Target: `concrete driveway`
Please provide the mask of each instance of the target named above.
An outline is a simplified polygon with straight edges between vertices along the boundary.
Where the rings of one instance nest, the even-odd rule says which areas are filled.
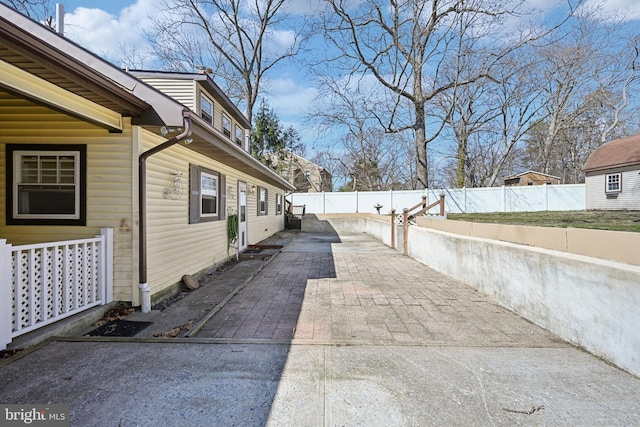
[[[71,425],[86,426],[413,426],[436,425],[510,426],[515,425],[619,426],[640,425],[640,380],[574,347],[512,313],[469,288],[431,270],[367,236],[301,233],[210,318],[195,337],[171,339],[77,339],[54,341],[0,368],[0,403],[68,403],[71,408]]]

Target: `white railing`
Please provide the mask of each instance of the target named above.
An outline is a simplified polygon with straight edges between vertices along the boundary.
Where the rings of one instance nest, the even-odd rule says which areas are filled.
[[[37,244],[13,246],[0,238],[0,349],[3,349],[16,337],[93,307],[113,302],[113,229],[106,228],[101,230],[101,235],[94,238]]]
[[[288,201],[295,205],[305,205],[307,214],[328,213],[377,213],[377,206],[381,206],[380,213],[389,214],[393,208],[398,212],[417,203],[423,195],[427,196],[427,205],[437,201],[442,193],[446,196],[446,213],[506,212],[529,211],[561,211],[586,209],[586,195],[585,184],[566,184],[562,185],[552,185],[475,188],[383,191],[359,192],[294,193],[287,196]],[[439,208],[434,208],[430,213],[437,214]]]

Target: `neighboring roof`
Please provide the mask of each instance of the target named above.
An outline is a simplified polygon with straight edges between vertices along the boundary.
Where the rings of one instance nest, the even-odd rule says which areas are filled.
[[[629,166],[640,165],[640,135],[636,135],[629,137],[610,141],[594,150],[585,163],[582,169],[585,173],[602,170],[624,167]]]
[[[232,115],[234,119],[245,127],[250,129],[250,124],[246,117],[228,97],[219,87],[209,75],[205,73],[188,73],[152,70],[135,70],[129,69],[127,72],[141,79],[150,78],[155,78],[197,81],[213,96],[215,100],[224,105],[226,110]]]
[[[302,164],[315,166],[320,172],[323,172],[331,176],[333,175],[326,169],[324,167],[317,164],[301,156],[296,154],[289,150],[286,150],[287,153],[292,156],[296,158],[300,166]]]
[[[527,171],[513,175],[509,176],[503,178],[503,180],[508,180],[517,178],[525,175],[531,173],[548,177],[560,180],[562,178],[548,174],[533,170],[527,170]]]

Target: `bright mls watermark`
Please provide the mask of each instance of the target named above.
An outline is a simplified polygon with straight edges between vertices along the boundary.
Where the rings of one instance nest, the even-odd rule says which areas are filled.
[[[0,427],[19,426],[58,427],[69,427],[69,405],[59,404],[46,405],[42,404],[0,404]]]

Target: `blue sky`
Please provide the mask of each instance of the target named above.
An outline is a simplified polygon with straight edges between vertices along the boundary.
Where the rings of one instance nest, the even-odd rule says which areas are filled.
[[[107,1],[87,0],[60,0],[65,8],[65,35],[93,52],[109,59],[119,66],[114,60],[120,56],[120,45],[126,45],[144,49],[145,43],[142,30],[150,24],[149,18],[159,9],[161,2],[157,0],[111,0]],[[304,143],[310,148],[315,144],[308,143],[317,139],[316,133],[309,127],[303,124],[304,113],[316,98],[316,92],[309,81],[290,64],[285,62],[271,74],[268,85],[269,92],[267,96],[269,104],[277,113],[284,126],[292,126],[298,130]],[[302,0],[306,5],[306,0]]]
[[[161,0],[59,0],[65,7],[65,35],[90,50],[104,57],[112,59],[119,58],[122,45],[143,49],[146,43],[142,32],[150,23],[150,17],[160,8]],[[307,147],[307,156],[313,156],[312,146],[320,147],[332,143],[318,138],[317,134],[304,121],[304,114],[313,104],[318,102],[317,93],[308,77],[289,64],[283,64],[270,75],[267,98],[270,106],[274,109],[285,126],[291,125],[299,131],[302,141]],[[624,20],[628,21],[640,19],[640,0],[585,0],[586,4],[603,3],[605,12],[622,14]],[[529,4],[544,10],[548,10],[562,0],[527,0]],[[289,7],[307,11],[310,4],[308,0],[290,0]]]

